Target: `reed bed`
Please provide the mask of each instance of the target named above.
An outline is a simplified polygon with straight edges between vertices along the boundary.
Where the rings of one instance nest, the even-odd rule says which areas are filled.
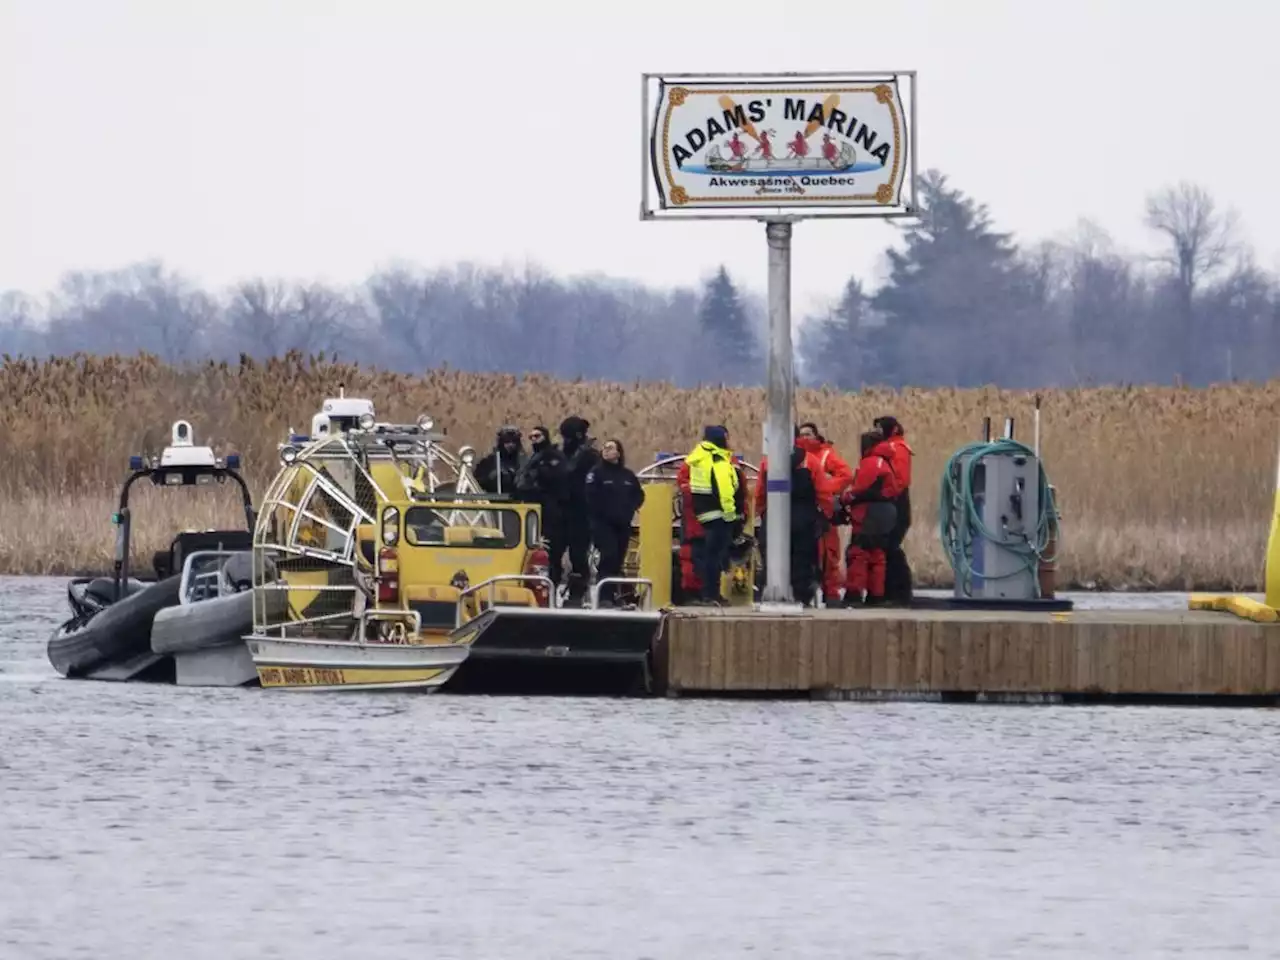
[[[266,362],[214,363],[178,368],[148,356],[73,356],[42,361],[6,359],[0,366],[0,394],[7,398],[10,415],[0,423],[0,572],[70,575],[109,569],[115,538],[110,518],[130,453],[154,454],[167,443],[172,419],[190,419],[198,442],[241,453],[256,498],[277,468],[276,446],[291,426],[305,430],[321,401],[344,384],[348,395],[371,397],[382,419],[411,420],[428,411],[456,443],[488,448],[500,423],[556,427],[569,413],[586,417],[596,438],[622,438],[634,469],[660,451],[684,451],[697,441],[704,423],[726,423],[734,447],[754,462],[762,448],[763,390],[711,387],[683,390],[665,384],[559,381],[537,375],[481,374],[440,369],[415,376],[381,371],[292,354]],[[1101,589],[1257,589],[1273,502],[1280,381],[1196,389],[1124,386],[1043,391],[1043,457],[1064,513],[1059,584]],[[915,522],[906,545],[922,585],[948,585],[951,577],[937,540],[936,501],[941,468],[952,450],[978,436],[983,416],[1016,418],[1018,438],[1031,442],[1032,395],[1019,391],[937,389],[797,392],[800,419],[815,420],[846,457],[856,452],[858,435],[880,413],[898,416],[916,453],[913,492]],[[233,486],[214,492],[147,488],[134,497],[135,563],[149,569],[153,551],[164,548],[174,530],[242,524]]]

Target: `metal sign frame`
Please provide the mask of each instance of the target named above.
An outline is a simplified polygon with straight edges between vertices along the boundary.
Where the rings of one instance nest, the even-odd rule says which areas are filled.
[[[761,607],[796,607],[790,580],[790,456],[794,441],[794,381],[790,310],[791,252],[793,223],[808,219],[888,219],[917,217],[917,75],[915,70],[868,72],[855,71],[751,74],[739,73],[642,73],[642,185],[640,217],[641,221],[728,220],[753,220],[765,222],[768,251],[768,305],[769,325],[766,391],[768,410],[765,426],[765,454],[775,466],[773,475],[766,478],[766,584],[761,597]],[[908,88],[905,100],[905,173],[898,204],[852,205],[824,205],[820,202],[738,205],[717,209],[698,207],[688,210],[651,205],[651,190],[661,195],[655,167],[658,111],[664,85],[706,86],[722,82],[741,87],[804,83],[829,83],[843,80],[861,84],[876,81],[896,84],[900,98],[904,80]],[[651,117],[650,88],[656,80],[659,96]]]
[[[642,73],[641,112],[641,187],[640,220],[647,221],[720,220],[893,219],[915,217],[917,208],[917,70],[892,71],[843,71],[764,73]],[[660,194],[654,163],[659,105],[663,86],[684,83],[700,86],[721,82],[744,86],[767,86],[773,83],[833,82],[842,80],[862,84],[878,81],[896,83],[905,96],[905,175],[901,193],[902,203],[879,206],[824,205],[820,202],[737,205],[716,209],[698,207],[687,210],[663,206],[655,201]],[[656,82],[658,94],[657,100],[650,98]]]

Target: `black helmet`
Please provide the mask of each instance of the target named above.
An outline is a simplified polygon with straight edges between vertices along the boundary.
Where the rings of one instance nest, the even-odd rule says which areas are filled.
[[[589,421],[583,418],[576,416],[569,416],[563,420],[560,426],[560,432],[563,438],[568,439],[579,437],[585,437],[590,425]]]

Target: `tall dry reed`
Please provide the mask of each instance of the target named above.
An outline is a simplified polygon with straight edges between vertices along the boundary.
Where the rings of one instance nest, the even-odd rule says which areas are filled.
[[[7,360],[0,366],[0,392],[9,402],[8,416],[0,422],[0,572],[57,573],[107,569],[114,544],[110,516],[131,453],[155,453],[167,442],[171,420],[185,417],[218,452],[239,451],[256,496],[277,468],[276,447],[290,426],[306,429],[321,400],[345,384],[348,394],[373,398],[381,418],[410,420],[429,411],[457,442],[487,448],[501,423],[557,425],[569,413],[585,416],[595,436],[624,439],[635,467],[659,450],[683,451],[697,441],[704,423],[726,423],[733,446],[754,461],[762,448],[763,390],[710,387],[682,391],[664,384],[558,381],[539,375],[477,374],[438,369],[416,376],[376,371],[293,354],[270,362],[171,367],[151,357],[67,357],[47,361]],[[1261,385],[1225,385],[1206,389],[1111,387],[1044,391],[1042,453],[1064,511],[1061,582],[1102,588],[1251,589],[1259,583],[1274,483],[1280,380]],[[858,436],[878,414],[891,413],[901,420],[916,454],[909,553],[923,583],[945,584],[950,575],[937,542],[936,499],[941,468],[952,450],[977,437],[983,416],[1017,418],[1017,437],[1031,441],[1031,394],[988,389],[942,389],[845,393],[823,390],[798,391],[799,418],[815,420],[846,457],[856,452]],[[178,527],[234,525],[240,517],[233,489],[214,492],[141,490],[135,499],[136,556],[144,565]]]

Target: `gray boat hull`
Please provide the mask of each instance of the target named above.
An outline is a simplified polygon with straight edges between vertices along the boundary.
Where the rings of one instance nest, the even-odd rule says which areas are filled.
[[[243,638],[253,632],[253,595],[250,590],[166,608],[156,615],[151,634],[151,648],[154,654],[172,656],[175,667],[175,684],[182,686],[241,686],[257,681],[257,672]],[[268,605],[284,606],[286,593],[269,591],[266,596]]]
[[[74,616],[55,631],[48,644],[48,656],[55,669],[65,677],[115,681],[142,680],[197,686],[239,686],[257,682],[257,673],[242,637],[253,632],[253,602],[250,554],[234,554],[223,564],[224,581],[240,591],[182,603],[180,574],[147,585],[132,580],[122,599],[114,602],[113,584],[108,579],[74,581],[67,592]],[[266,602],[283,606],[286,594],[269,590]]]

